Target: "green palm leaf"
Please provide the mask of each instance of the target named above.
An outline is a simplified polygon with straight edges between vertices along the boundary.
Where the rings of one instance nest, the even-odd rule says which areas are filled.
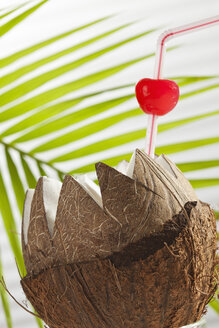
[[[17,11],[19,9],[23,7],[27,4],[27,2],[22,4],[18,6],[17,6],[12,9],[11,10],[11,6],[10,8],[5,8],[4,10],[4,14],[0,15],[0,19],[2,19]],[[0,11],[2,11],[1,9]]]
[[[26,159],[25,156],[21,155],[21,161],[23,168],[26,178],[29,188],[35,188],[36,184],[36,182],[37,182],[35,177],[31,169],[30,168]]]
[[[44,169],[42,164],[38,162],[37,165],[38,168],[41,176],[47,176],[47,174],[45,170]],[[60,180],[62,180],[61,178]]]
[[[46,135],[50,133],[58,131],[61,129],[72,125],[73,122],[76,123],[93,116],[99,114],[120,104],[123,103],[131,98],[131,96],[124,96],[98,104],[93,105],[60,118],[60,119],[55,120],[37,128],[33,131],[31,131],[25,135],[20,137],[13,141],[13,143],[23,142],[23,141],[32,139],[37,138],[40,136]],[[52,149],[53,147],[50,142],[42,146],[44,150],[47,149]],[[60,143],[62,146],[63,142],[59,140],[63,140],[61,137],[56,139],[56,148]],[[30,152],[32,153],[39,151],[38,147]],[[94,131],[91,126],[90,133]],[[122,118],[114,120],[118,122]],[[64,142],[68,139],[67,135]],[[75,140],[74,136],[71,140]],[[87,125],[85,129],[89,128]],[[125,116],[123,113],[123,119]],[[106,125],[107,123],[106,119],[105,121]],[[77,131],[75,129],[73,133]],[[80,135],[78,134],[78,135],[80,139]],[[109,122],[110,124],[110,118]],[[86,131],[85,134],[86,136]],[[82,134],[81,137],[82,139]]]
[[[15,221],[7,193],[7,192],[1,171],[0,172],[0,188],[1,192],[0,203],[0,211],[9,241],[20,272],[25,276],[25,268],[19,240],[18,238]],[[7,147],[5,150],[9,173],[11,177],[12,185],[13,186],[19,210],[22,211],[22,198],[23,187],[15,165],[9,153]],[[0,36],[4,35],[25,19],[30,15],[34,13],[37,9],[47,2],[47,1],[42,1],[37,4],[9,21],[0,27]],[[7,295],[5,290],[0,283],[0,292],[4,314],[5,314],[6,322],[8,328],[12,328],[12,319]],[[22,4],[13,9],[6,12],[0,17],[3,18],[15,12],[26,4]],[[0,258],[0,277],[4,276],[3,275],[3,271],[2,264]],[[38,327],[43,328],[42,322],[37,318]],[[1,60],[2,63],[5,60]]]
[[[60,34],[46,40],[33,45],[29,47],[14,53],[8,56],[1,59],[0,60],[0,68],[2,68],[11,64],[12,63],[16,62],[17,60],[22,59],[26,56],[31,54],[58,41],[75,33],[101,22],[110,17],[111,16],[107,16],[97,20],[92,21],[89,23],[70,30],[66,32]]]
[[[126,24],[121,26],[120,26],[109,31],[101,34],[78,44],[56,53],[50,56],[46,57],[28,65],[22,67],[17,70],[10,73],[2,77],[0,83],[0,87],[4,87],[12,82],[16,81],[16,80],[30,72],[34,71],[38,68],[44,65],[52,62],[64,56],[89,45],[118,31],[132,24]],[[19,89],[22,95],[22,91],[24,90],[27,92],[26,86],[30,84],[35,90],[38,81],[38,85],[40,85],[47,82],[51,79],[65,73],[82,65],[88,61],[90,61],[93,56],[94,59],[108,51],[105,48],[105,51],[101,50],[97,56],[95,53],[89,56],[84,57],[84,58],[66,65],[37,77],[33,80],[30,81],[31,85],[29,82],[24,83],[15,89],[11,90],[11,93],[15,94],[19,97]],[[115,48],[120,46],[118,43]],[[75,29],[75,33],[79,29]],[[125,42],[129,42],[128,40]]]
[[[13,28],[18,24],[28,17],[30,15],[36,11],[38,9],[49,0],[44,0],[42,1],[41,1],[36,5],[25,11],[0,27],[0,37],[1,37],[11,30]]]
[[[183,94],[179,97],[182,99],[196,95],[199,95],[201,93],[215,89],[217,89],[219,87],[219,83],[217,82],[212,85],[198,89],[194,91],[188,92],[184,94]]]
[[[19,210],[20,210],[21,215],[23,211],[23,203],[25,195],[24,189],[20,176],[18,172],[17,167],[13,160],[11,155],[8,149],[8,147],[6,147],[5,150],[8,168],[10,174],[11,180],[16,198]]]
[[[34,90],[53,79],[79,67],[84,64],[93,60],[129,42],[133,41],[147,34],[152,32],[154,30],[150,30],[127,39],[101,50],[81,58],[77,60],[54,69],[40,75],[17,86],[1,95],[0,100],[1,104],[4,105],[9,103],[21,97]],[[72,91],[76,89],[74,89],[74,87]]]
[[[219,300],[215,298],[216,299],[214,299],[210,302],[210,306],[219,314]],[[217,293],[218,295],[218,292]]]
[[[132,65],[141,61],[154,55],[155,54],[149,54],[148,56],[144,56],[124,63],[89,75],[81,78],[75,81],[64,84],[51,90],[46,91],[36,96],[10,108],[1,113],[0,114],[0,121],[3,122],[15,117],[46,104],[59,98],[69,93],[90,85],[102,80],[119,72]],[[9,98],[8,101],[12,101]]]
[[[161,146],[156,148],[156,152],[158,155],[163,153],[166,154],[177,153],[183,151],[192,149],[197,148],[203,146],[214,144],[219,142],[219,137],[215,137],[213,138],[209,138],[190,141],[178,143],[168,144],[170,145]],[[132,154],[132,152],[130,152],[125,154],[117,156],[112,157],[103,161],[110,166],[115,166],[117,165],[119,161],[125,160],[129,161]],[[85,165],[78,168],[70,172],[70,174],[79,173],[84,173],[89,172],[94,170],[94,163],[90,163],[92,164]],[[179,164],[181,165],[181,169],[183,164]]]
[[[203,146],[214,144],[219,142],[219,137],[214,137],[212,138],[207,138],[203,139],[195,140],[184,142],[176,143],[159,147],[157,147],[157,153],[159,154],[163,153],[168,154],[175,153],[183,151],[192,149]]]
[[[170,80],[174,80],[179,86],[185,86],[190,84],[195,83],[202,81],[211,80],[219,77],[217,75],[213,76],[213,75],[211,76],[191,76],[173,77],[169,77]]]
[[[219,178],[214,178],[216,179],[190,179],[190,183],[192,184],[193,188],[202,188],[214,186],[219,185]]]
[[[17,230],[15,220],[12,211],[7,192],[4,181],[2,175],[1,171],[0,174],[0,188],[1,192],[0,203],[0,213],[1,213],[6,232],[7,232],[8,238],[15,256],[18,267],[20,272],[23,274],[25,273],[25,269],[21,249],[20,242],[17,234]]]
[[[8,297],[7,293],[1,283],[1,280],[3,276],[4,276],[2,263],[1,258],[1,252],[0,255],[0,296],[2,303],[3,308],[5,315],[7,326],[7,328],[12,328],[12,320],[10,308]]]
[[[51,121],[51,117],[52,118],[58,114],[63,113],[68,109],[75,106],[87,98],[99,95],[105,92],[122,89],[131,86],[129,85],[124,85],[124,86],[107,89],[97,92],[89,94],[84,95],[79,97],[57,103],[53,105],[50,105],[46,107],[40,108],[35,112],[31,112],[29,116],[25,119],[23,119],[16,124],[9,128],[4,131],[0,136],[1,138],[17,133],[21,131],[26,132],[25,130],[31,128],[33,133],[26,133],[20,138],[13,139],[13,144],[28,140],[32,140],[35,138],[39,137],[39,134],[34,132],[39,128],[44,127],[47,123]],[[36,127],[33,131],[32,126],[36,125]],[[38,123],[44,123],[39,126]],[[40,133],[43,133],[42,129]]]
[[[194,162],[180,163],[176,166],[180,167],[178,168],[184,172],[193,171],[204,169],[215,167],[218,167],[219,165],[219,160],[210,160],[206,161],[198,161]]]
[[[81,110],[63,117],[56,120],[50,121],[13,140],[13,144],[15,143],[19,143],[34,139],[47,134],[58,131],[59,129],[70,126],[78,122],[88,118],[92,115],[96,115],[100,108],[108,109],[109,107],[106,108],[106,103],[102,103],[89,107],[85,108]],[[73,141],[80,139],[86,135],[86,131],[88,132],[87,136],[93,131],[98,132],[99,130],[112,125],[126,118],[125,115],[119,115],[120,118],[116,117],[115,118],[111,117],[108,120],[106,119],[90,125],[84,128],[84,134],[82,130],[75,132],[77,131],[70,132],[65,135],[59,137],[52,141],[46,143],[37,147],[30,152],[34,153],[43,151],[64,145]],[[63,106],[68,106],[74,105],[74,101],[77,103],[78,98],[71,101],[66,102],[52,106],[52,112],[54,108],[63,108]],[[19,125],[23,126],[24,122],[21,122],[16,126],[4,132],[1,136],[6,136],[17,130],[15,130]],[[137,110],[126,112],[128,117],[137,115],[141,115],[141,111]],[[209,116],[214,115],[219,113],[218,111],[212,113],[201,115],[194,119],[195,120],[200,119]],[[127,100],[134,96],[131,94],[121,98],[122,102]],[[189,122],[193,122],[193,118],[181,121],[182,125]],[[174,122],[172,123],[168,123],[167,127],[171,128],[176,127]],[[111,107],[115,106],[115,101],[114,99],[107,102],[108,105],[111,101]],[[207,91],[206,88],[199,89],[200,93]],[[189,95],[185,93],[184,97],[189,97]],[[31,117],[26,120],[31,121]],[[34,120],[32,117],[32,121],[34,125]],[[159,128],[161,132],[161,125]],[[77,133],[78,137],[74,134]],[[96,127],[99,126],[99,129]],[[120,101],[120,97],[118,100]],[[36,114],[34,118],[37,116]],[[143,133],[143,129],[141,132]]]
[[[146,129],[139,129],[139,130],[127,133],[106,139],[103,140],[65,154],[52,159],[49,163],[52,163],[69,160],[85,156],[115,147],[120,146],[129,142],[140,139],[144,138],[146,133]],[[173,122],[160,124],[158,128],[158,132],[163,132],[201,119],[219,114],[219,111],[213,111],[213,112],[191,117],[187,119],[178,120]],[[125,118],[134,117],[137,115],[145,116],[138,109],[134,109],[122,114],[118,115],[111,118],[110,123],[114,124],[121,120],[121,115]],[[88,135],[89,131],[89,125],[84,128],[78,129],[77,135],[75,129],[71,134],[71,140],[77,140],[84,137]],[[30,152],[32,153],[39,152],[47,149],[43,147],[47,146],[45,144]],[[100,121],[102,124],[99,125],[101,129],[107,127]],[[95,132],[99,131],[95,125]],[[92,132],[92,124],[90,129]],[[66,138],[65,144],[68,142]],[[48,148],[51,149],[52,145]],[[86,131],[83,133],[84,129]],[[78,135],[78,138],[75,136]]]

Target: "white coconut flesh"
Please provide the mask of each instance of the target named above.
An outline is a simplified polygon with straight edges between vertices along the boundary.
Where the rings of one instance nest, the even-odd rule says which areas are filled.
[[[172,175],[175,176],[175,174],[173,170],[170,165],[163,156],[164,155],[159,155],[161,156],[157,156],[155,159],[155,161],[167,171]]]
[[[48,228],[51,236],[52,236],[57,209],[59,197],[61,191],[62,183],[57,180],[45,177],[43,177],[43,195],[45,211],[48,224]],[[76,180],[82,187],[94,200],[101,208],[103,207],[101,194],[99,186],[97,186],[86,174],[75,177]],[[27,236],[29,223],[30,219],[31,205],[34,193],[34,189],[28,189],[27,191],[24,205],[23,224],[24,241],[27,244],[28,237]],[[130,162],[124,161],[120,162],[117,166],[116,169],[123,174],[131,178],[133,177],[134,168],[135,164],[135,151],[131,158]],[[155,158],[156,162],[172,175],[175,175],[170,165],[162,155]]]
[[[33,189],[28,189],[26,193],[25,202],[24,202],[23,219],[23,227],[24,241],[26,245],[27,243],[27,235],[29,223],[30,219],[31,205],[33,197],[35,190]]]
[[[81,175],[76,177],[77,182],[82,186],[85,191],[94,199],[101,208],[103,207],[101,194],[99,186],[95,183],[85,174],[86,175]]]
[[[60,193],[62,185],[62,183],[61,182],[50,178],[44,177],[43,178],[43,195],[44,205],[48,226],[48,227],[51,237],[53,233],[54,221],[55,223],[55,221],[58,203]]]
[[[124,160],[118,163],[118,164],[116,168],[116,170],[123,174],[128,176],[128,177],[132,178],[133,176],[135,161],[135,152],[134,152],[130,160],[130,162],[128,162]]]

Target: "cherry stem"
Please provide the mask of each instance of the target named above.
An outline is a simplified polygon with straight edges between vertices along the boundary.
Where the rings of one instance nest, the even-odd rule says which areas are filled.
[[[154,79],[160,79],[162,74],[162,69],[164,60],[165,48],[165,43],[169,40],[178,36],[198,30],[206,28],[219,23],[219,15],[212,17],[196,22],[186,25],[170,29],[161,34],[158,40],[156,54],[155,62]],[[155,144],[157,132],[157,115],[149,115],[148,118],[147,130],[146,141],[146,153],[154,159]]]

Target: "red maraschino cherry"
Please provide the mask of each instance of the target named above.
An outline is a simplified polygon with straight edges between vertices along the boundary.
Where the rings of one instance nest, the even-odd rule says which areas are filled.
[[[144,78],[137,83],[135,90],[137,99],[141,109],[146,113],[149,114],[161,116],[166,114],[172,110],[176,105],[178,101],[179,97],[179,87],[174,81],[161,79],[154,79]]]

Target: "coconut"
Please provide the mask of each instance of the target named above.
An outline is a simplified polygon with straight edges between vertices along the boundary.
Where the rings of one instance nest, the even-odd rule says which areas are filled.
[[[35,189],[27,192],[25,202],[22,229],[22,246],[27,275],[21,281],[24,292],[41,318],[52,328],[104,328],[120,327],[153,328],[157,327],[170,328],[180,327],[199,320],[204,312],[206,305],[214,294],[216,286],[215,270],[216,260],[216,222],[213,212],[208,204],[199,201],[192,187],[179,169],[164,155],[152,159],[140,150],[136,150],[129,164],[124,161],[115,169],[101,162],[95,165],[100,189],[87,177],[78,177],[66,176],[62,184],[45,177],[40,178]]]

